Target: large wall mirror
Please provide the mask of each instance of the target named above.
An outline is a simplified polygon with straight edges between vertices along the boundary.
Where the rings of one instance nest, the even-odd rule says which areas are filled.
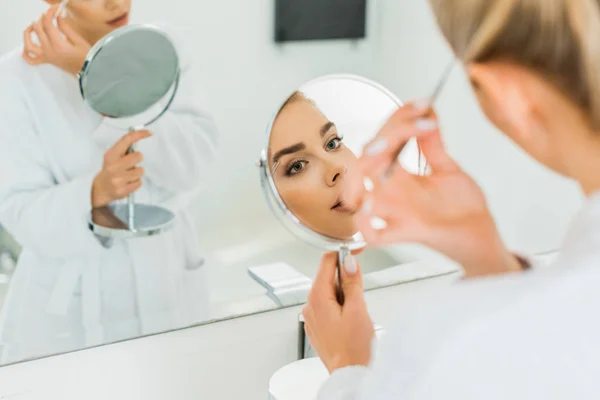
[[[0,361],[6,365],[304,303],[323,251],[348,249],[360,241],[338,187],[324,183],[329,178],[339,186],[366,142],[404,99],[403,94],[387,87],[378,65],[380,51],[376,19],[377,2],[367,2],[366,13],[348,13],[350,26],[366,26],[364,35],[343,28],[327,39],[278,41],[274,30],[286,21],[274,21],[275,3],[235,0],[235,13],[230,2],[204,2],[205,12],[186,12],[189,1],[116,0],[71,0],[42,2],[14,5],[13,13],[0,16],[0,238]],[[407,269],[417,256],[401,247],[367,250],[360,257],[368,290],[452,272],[453,268]],[[423,173],[418,147],[410,142],[399,158],[417,173]],[[294,12],[315,12],[320,7],[292,7]],[[293,155],[289,148],[302,143],[303,151]],[[318,153],[321,161],[304,160]]]

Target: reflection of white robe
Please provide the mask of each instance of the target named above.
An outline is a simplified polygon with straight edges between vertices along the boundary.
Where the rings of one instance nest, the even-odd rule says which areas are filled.
[[[597,399],[600,392],[600,318],[600,192],[591,198],[576,220],[559,256],[553,264],[527,273],[462,282],[437,296],[429,305],[416,302],[403,305],[397,316],[403,316],[391,327],[379,346],[371,368],[349,367],[335,372],[322,389],[319,398],[325,400],[406,400],[579,399]]]
[[[0,222],[24,248],[10,287],[0,320],[3,344],[8,348],[5,357],[7,362],[56,353],[181,327],[205,319],[208,312],[208,294],[196,230],[185,208],[195,196],[215,157],[218,133],[210,115],[203,109],[195,83],[198,74],[191,69],[189,55],[176,39],[183,67],[179,93],[169,112],[149,128],[155,135],[140,142],[137,148],[145,157],[142,165],[146,171],[143,187],[136,193],[136,202],[165,205],[177,214],[174,230],[162,235],[115,242],[107,248],[87,227],[92,180],[101,168],[103,155],[125,132],[104,121],[86,106],[80,96],[77,80],[52,65],[30,67],[20,58],[20,49],[5,56],[0,63]]]

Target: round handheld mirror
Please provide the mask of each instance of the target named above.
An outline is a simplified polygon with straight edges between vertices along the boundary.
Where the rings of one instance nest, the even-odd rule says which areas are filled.
[[[167,111],[176,95],[180,76],[180,62],[175,46],[169,36],[159,28],[151,25],[131,25],[116,30],[103,38],[91,49],[79,75],[80,90],[84,100],[91,108],[104,117],[119,121],[122,126],[130,131],[141,130],[157,120]],[[158,205],[136,204],[132,193],[125,203],[118,203],[99,209],[92,210],[89,223],[90,229],[100,236],[110,238],[126,238],[148,236],[158,234],[170,228],[174,219],[174,213]],[[133,145],[127,152],[134,152]]]
[[[338,269],[348,252],[366,246],[355,224],[353,216],[356,211],[344,202],[343,191],[347,176],[352,173],[365,145],[374,137],[387,120],[402,104],[394,94],[377,83],[356,75],[329,75],[308,82],[286,98],[269,123],[266,142],[259,163],[262,187],[271,210],[283,225],[301,239],[320,248],[339,252]],[[410,173],[423,174],[426,166],[415,140],[410,140],[399,153],[399,161]],[[343,302],[341,288],[338,292],[338,301]],[[340,275],[338,270],[338,287],[341,287]]]

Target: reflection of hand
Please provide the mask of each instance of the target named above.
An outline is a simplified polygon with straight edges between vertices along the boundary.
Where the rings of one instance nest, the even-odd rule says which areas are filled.
[[[364,298],[362,278],[358,264],[353,256],[348,256],[345,261],[345,268],[342,268],[342,279],[345,298],[344,306],[340,306],[336,299],[336,285],[337,253],[328,253],[323,256],[320,267],[303,311],[306,332],[311,344],[323,362],[330,372],[349,366],[367,366],[371,357],[371,343],[374,337],[374,327],[368,313]]]
[[[462,264],[467,276],[506,272],[521,269],[519,262],[504,247],[482,192],[474,180],[462,171],[456,162],[449,156],[444,148],[437,126],[437,116],[426,109],[420,110],[411,105],[399,109],[383,127],[375,140],[365,150],[365,155],[358,162],[359,176],[350,177],[351,182],[348,186],[348,197],[351,203],[362,206],[362,210],[356,216],[357,224],[369,245],[379,245],[406,242],[420,243],[440,252]],[[408,173],[395,159],[393,173],[386,178],[382,177],[391,163],[397,149],[415,135],[432,172],[426,176],[416,176]],[[360,193],[364,177],[370,178],[374,185],[373,193]],[[384,229],[375,229],[370,225],[373,215],[383,219],[387,225]]]
[[[144,169],[136,166],[142,161],[143,157],[141,153],[137,152],[127,154],[128,148],[140,140],[151,136],[149,131],[140,131],[130,132],[122,138],[110,149],[105,153],[102,171],[97,175],[94,181],[92,191],[92,204],[93,208],[104,207],[113,201],[123,199],[140,188],[142,184],[141,178],[144,176]]]
[[[103,207],[99,208],[92,209],[92,221],[96,224],[100,225],[104,227],[110,227],[114,229],[126,229],[129,227],[123,221],[119,219],[109,207]]]
[[[91,47],[87,41],[65,22],[62,16],[59,16],[57,20],[58,28],[53,25],[53,19],[58,11],[59,5],[53,6],[35,22],[26,29],[24,33],[24,44],[23,57],[27,63],[31,65],[50,64],[54,65],[71,74],[76,75],[82,68],[88,53]],[[39,45],[34,44],[31,37],[34,32],[38,38]]]

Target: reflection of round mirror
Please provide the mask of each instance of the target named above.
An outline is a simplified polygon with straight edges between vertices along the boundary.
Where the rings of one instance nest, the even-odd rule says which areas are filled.
[[[149,25],[132,25],[115,30],[97,43],[91,50],[80,74],[80,85],[82,96],[89,106],[101,115],[111,118],[129,118],[146,114],[150,111],[154,111],[154,115],[147,116],[145,120],[139,117],[137,125],[148,125],[165,111],[170,104],[160,104],[166,95],[170,101],[174,97],[179,75],[179,61],[177,51],[168,35],[156,27]],[[153,110],[156,105],[159,109]]]
[[[344,184],[352,173],[365,145],[374,137],[393,112],[403,105],[393,94],[380,85],[367,79],[352,75],[330,75],[309,82],[290,95],[278,109],[268,127],[267,142],[261,156],[262,183],[267,202],[278,219],[297,236],[312,244],[325,249],[339,251],[341,265],[344,255],[350,250],[364,247],[364,242],[354,223],[354,215],[357,211],[344,202],[343,194]],[[399,161],[409,172],[421,174],[424,168],[416,141],[412,140],[404,146],[399,156]]]
[[[169,108],[177,92],[180,74],[180,64],[177,52],[173,42],[165,32],[152,25],[132,25],[115,30],[97,43],[91,50],[79,75],[81,94],[88,105],[102,116],[118,120],[123,127],[128,127],[130,131],[143,129],[161,117]],[[128,198],[127,204],[114,204],[101,210],[93,210],[90,220],[90,228],[98,235],[110,238],[125,238],[147,236],[158,234],[170,228],[174,219],[174,214],[165,208],[153,205],[135,203],[133,193]],[[133,145],[127,152],[134,152]]]
[[[287,98],[275,115],[269,127],[268,142],[261,161],[266,179],[265,186],[269,200],[278,204],[279,214],[285,214],[286,226],[298,225],[293,229],[295,234],[330,249],[337,249],[340,245],[358,247],[362,246],[361,236],[353,222],[354,210],[344,203],[343,190],[347,175],[351,174],[364,145],[373,138],[392,113],[401,106],[401,102],[391,93],[380,85],[360,77],[349,75],[333,75],[317,79],[306,84]],[[415,140],[405,146],[400,156],[400,161],[410,172],[419,173],[419,152]]]

